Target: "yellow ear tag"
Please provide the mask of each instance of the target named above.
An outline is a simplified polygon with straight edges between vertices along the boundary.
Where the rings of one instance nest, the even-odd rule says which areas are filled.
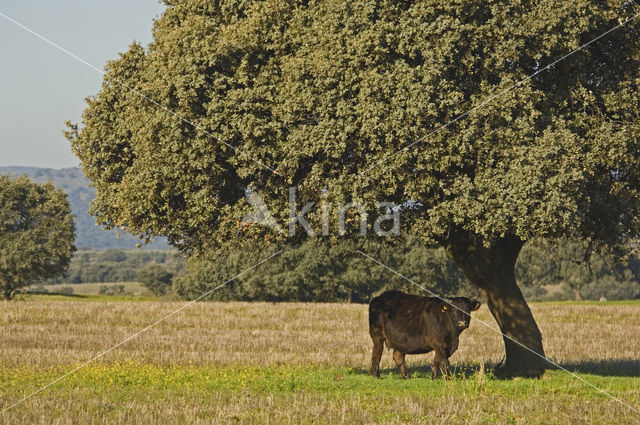
[[[442,312],[445,312],[447,310],[447,306],[445,305],[443,305],[442,308]]]

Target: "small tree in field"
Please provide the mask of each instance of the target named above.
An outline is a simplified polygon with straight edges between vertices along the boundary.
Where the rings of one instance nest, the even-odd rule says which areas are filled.
[[[54,277],[62,276],[66,273],[74,247],[74,225],[70,206],[64,191],[55,189],[52,184],[36,184],[26,177],[10,178],[6,175],[0,175],[0,296],[10,300],[18,289]]]
[[[289,218],[288,186],[297,186],[297,200],[333,203],[359,201],[374,212],[377,201],[413,202],[417,207],[403,213],[403,225],[426,242],[440,244],[473,284],[482,289],[490,310],[504,335],[506,357],[499,374],[539,376],[546,367],[541,333],[515,279],[514,268],[523,244],[536,237],[585,239],[592,248],[624,253],[630,239],[640,235],[640,40],[637,23],[622,26],[574,54],[569,53],[635,15],[640,7],[635,2],[601,1],[480,2],[473,0],[450,1],[330,0],[307,2],[166,0],[167,10],[154,24],[154,41],[146,48],[134,43],[120,58],[108,64],[101,92],[89,100],[82,126],[71,125],[68,136],[97,192],[92,212],[105,227],[124,227],[144,238],[163,235],[188,254],[204,254],[240,237],[250,240],[267,236],[256,226],[239,233],[238,223],[247,211],[244,189],[251,188],[262,196],[282,226]],[[179,119],[141,97],[140,92],[184,118]],[[398,153],[399,149],[419,140],[412,147]],[[318,208],[308,218],[323,215]]]
[[[171,287],[173,274],[169,272],[163,267],[159,265],[151,265],[139,272],[137,280],[140,282],[155,295],[165,295]]]

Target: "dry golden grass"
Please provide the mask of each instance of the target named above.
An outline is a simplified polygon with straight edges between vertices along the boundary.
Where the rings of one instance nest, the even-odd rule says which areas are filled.
[[[254,366],[286,365],[351,367],[368,368],[371,350],[366,305],[283,303],[196,303],[106,355],[101,362],[131,359],[158,365],[231,365]],[[0,302],[0,362],[5,368],[26,367],[40,368],[81,363],[184,305],[179,302],[76,302],[28,301]],[[640,352],[640,304],[609,304],[598,305],[554,304],[533,304],[532,309],[543,334],[546,353],[551,359],[566,364],[622,361],[626,359],[637,359]],[[502,336],[479,322],[484,322],[497,330],[496,324],[484,305],[473,317],[470,328],[461,335],[460,347],[451,359],[452,364],[498,362],[503,354]],[[409,366],[431,362],[432,354],[408,356]],[[382,367],[392,368],[391,354],[384,354]]]
[[[385,423],[473,424],[494,423],[558,424],[579,423],[615,424],[640,423],[639,414],[561,371],[548,372],[542,380],[496,381],[478,371],[478,365],[499,361],[504,350],[500,334],[481,324],[481,320],[495,328],[496,324],[485,307],[473,315],[470,329],[462,335],[459,349],[450,360],[460,373],[450,381],[427,379],[432,354],[407,357],[415,379],[403,380],[395,372],[389,352],[383,356],[383,378],[378,380],[366,375],[371,351],[366,305],[282,303],[196,303],[61,381],[0,415],[0,424],[126,424],[157,423],[170,424],[303,423],[358,424]],[[177,302],[99,302],[76,299],[72,302],[35,299],[0,303],[0,407],[5,408],[185,304]],[[535,304],[531,306],[541,328],[548,356],[630,405],[640,407],[640,361],[640,303],[620,304]]]

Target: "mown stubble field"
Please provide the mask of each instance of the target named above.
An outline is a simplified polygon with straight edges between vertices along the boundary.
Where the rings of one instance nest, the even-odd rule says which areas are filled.
[[[403,381],[396,372],[389,351],[383,355],[381,380],[367,376],[371,352],[366,305],[283,303],[206,303],[196,303],[70,376],[0,415],[0,423],[335,423],[640,423],[640,415],[560,370],[549,371],[542,379],[493,380],[490,367],[502,358],[502,336],[479,322],[498,328],[484,305],[461,337],[460,347],[450,360],[457,376],[448,382],[428,378],[432,354],[407,356],[413,379]],[[178,302],[118,302],[26,300],[0,303],[0,406],[6,407],[183,305]],[[635,408],[640,409],[640,303],[532,304],[532,309],[542,331],[547,355],[554,361]]]

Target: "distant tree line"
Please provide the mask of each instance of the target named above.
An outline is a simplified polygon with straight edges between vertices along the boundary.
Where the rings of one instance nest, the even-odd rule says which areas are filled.
[[[353,242],[343,241],[333,245],[319,241],[308,241],[297,247],[288,247],[278,256],[228,283],[206,298],[214,300],[232,300],[350,302],[367,302],[374,296],[388,289],[398,289],[424,295],[429,294],[417,284],[441,296],[475,295],[478,291],[452,261],[448,259],[443,248],[427,248],[414,237],[392,245],[369,242],[363,250],[410,279],[413,283],[372,262],[356,252],[357,247]],[[618,262],[593,254],[587,261],[585,254],[588,248],[580,243],[569,241],[553,242],[535,241],[525,245],[516,268],[517,279],[527,298],[533,301],[583,299],[597,300],[604,297],[610,300],[640,298],[640,258],[636,253]],[[190,262],[185,273],[173,280],[173,291],[183,299],[194,299],[230,279],[277,249],[256,246],[251,249],[239,248],[217,258]]]
[[[518,281],[528,299],[535,301],[554,300],[598,300],[603,297],[609,300],[632,299],[640,298],[640,258],[638,250],[632,250],[630,255],[617,261],[609,257],[589,252],[590,248],[586,243],[574,241],[554,241],[536,240],[524,246],[516,268]]]
[[[424,292],[410,282],[377,265],[356,252],[357,246],[351,241],[342,241],[333,245],[319,241],[307,241],[296,247],[286,247],[280,255],[232,281],[213,293],[207,298],[214,300],[242,300],[324,302],[368,302],[372,295],[387,289],[398,289],[417,293]],[[442,250],[425,248],[414,238],[405,243],[388,246],[369,242],[365,250],[391,267],[426,288],[439,294],[452,295],[476,292],[455,265],[447,259]],[[275,252],[275,248],[255,246],[251,249],[239,248],[215,259],[190,262],[187,273],[173,281],[174,291],[184,299],[194,299],[235,276],[253,264]]]
[[[73,256],[66,276],[50,280],[48,283],[97,283],[137,281],[140,273],[153,266],[159,266],[173,274],[181,272],[184,267],[184,262],[175,250],[160,250],[156,251],[138,250],[110,249],[102,251],[84,249],[80,248]]]
[[[368,302],[371,297],[388,289],[398,289],[419,294],[429,294],[421,288],[358,254],[356,250],[361,249],[428,290],[445,296],[474,295],[478,292],[453,262],[448,259],[443,249],[426,247],[415,238],[406,238],[391,244],[369,241],[362,246],[346,240],[333,244],[321,241],[307,241],[298,246],[287,246],[280,255],[228,283],[206,299],[215,300],[333,302]],[[49,281],[49,283],[84,283],[97,282],[110,283],[139,281],[158,296],[172,292],[184,299],[194,299],[228,280],[277,250],[273,245],[255,245],[251,247],[237,247],[215,258],[185,261],[173,250],[153,251],[113,249],[102,251],[79,249],[72,258],[67,276]],[[557,242],[533,241],[524,247],[516,268],[517,279],[527,299],[532,301],[585,299],[596,300],[604,297],[610,300],[640,298],[640,258],[636,253],[619,262],[593,254],[588,262],[583,258],[588,247],[578,242],[564,241]]]

